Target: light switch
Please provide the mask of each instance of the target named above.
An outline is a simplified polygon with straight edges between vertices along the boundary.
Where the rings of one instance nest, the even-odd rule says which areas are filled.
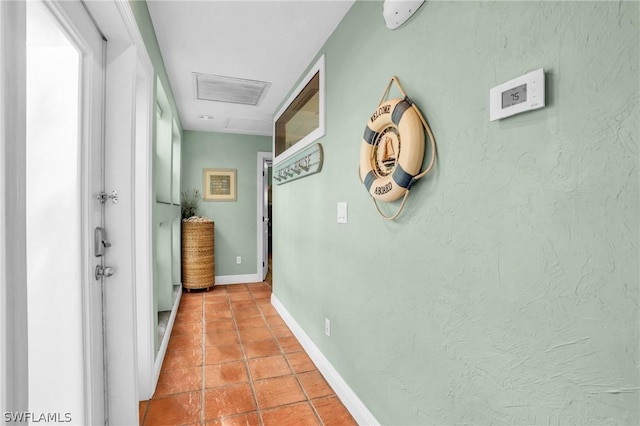
[[[338,202],[337,205],[337,222],[340,223],[348,223],[348,215],[347,202]]]

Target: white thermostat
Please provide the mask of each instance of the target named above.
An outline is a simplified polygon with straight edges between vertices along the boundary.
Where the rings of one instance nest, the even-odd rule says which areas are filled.
[[[490,121],[494,121],[527,111],[541,108],[545,106],[545,81],[544,70],[541,68],[499,85],[490,90]]]

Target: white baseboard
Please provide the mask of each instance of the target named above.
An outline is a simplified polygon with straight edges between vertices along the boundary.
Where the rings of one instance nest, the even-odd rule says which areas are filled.
[[[271,299],[271,303],[291,330],[324,377],[333,389],[338,397],[349,411],[359,425],[380,425],[380,424],[331,364],[318,348],[281,303],[273,293]]]
[[[230,284],[251,283],[262,282],[258,274],[248,274],[244,275],[237,275],[215,276],[215,285],[226,285]]]

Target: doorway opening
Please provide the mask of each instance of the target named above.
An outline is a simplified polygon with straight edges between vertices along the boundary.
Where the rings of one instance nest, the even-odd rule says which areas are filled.
[[[272,153],[263,152],[259,152],[257,165],[258,197],[258,210],[257,214],[258,230],[258,269],[260,278],[269,285],[272,286],[273,278],[272,267],[272,220],[272,193],[271,189],[272,185]]]
[[[265,164],[267,180],[267,216],[268,220],[267,225],[267,274],[264,280],[271,288],[273,284],[272,271],[273,266],[272,257],[272,222],[273,224],[272,207],[272,161],[267,161]]]

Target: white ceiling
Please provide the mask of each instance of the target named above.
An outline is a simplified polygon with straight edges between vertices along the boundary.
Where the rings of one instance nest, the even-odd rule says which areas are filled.
[[[260,1],[189,1],[146,0],[183,125],[188,130],[271,135],[273,118],[279,106],[352,5],[355,0],[321,1],[316,0]],[[193,76],[194,72],[270,82],[271,86],[260,104],[254,106],[199,100],[195,98]],[[199,115],[213,116],[213,120],[202,120]]]

